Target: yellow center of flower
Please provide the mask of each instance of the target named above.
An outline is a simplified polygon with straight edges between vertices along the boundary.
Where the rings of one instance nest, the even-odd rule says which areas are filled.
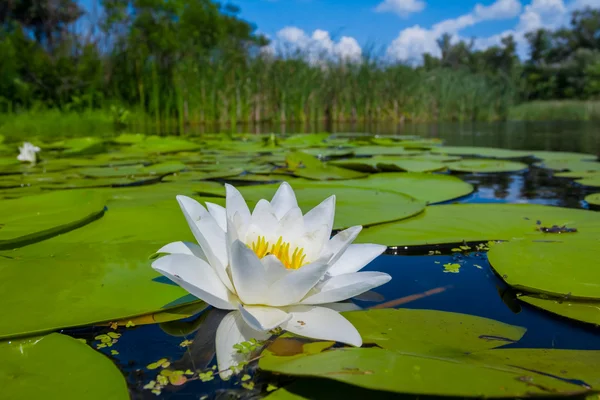
[[[286,242],[283,242],[281,235],[275,244],[268,242],[265,237],[260,236],[250,246],[259,258],[262,258],[268,255],[273,255],[277,257],[287,269],[297,269],[308,263],[304,262],[306,255],[303,248],[295,248],[293,252],[290,253],[290,243]]]

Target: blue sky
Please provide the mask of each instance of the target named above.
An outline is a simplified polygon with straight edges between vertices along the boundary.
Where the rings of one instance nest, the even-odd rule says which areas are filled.
[[[451,34],[454,40],[476,38],[476,47],[483,48],[499,43],[502,37],[511,34],[516,38],[521,56],[526,56],[528,50],[523,35],[528,31],[543,27],[552,28],[567,24],[571,11],[588,6],[600,7],[600,0],[353,0],[233,0],[241,9],[241,16],[256,25],[260,32],[268,35],[273,41],[275,46],[283,44],[315,47],[343,55],[355,55],[368,44],[375,44],[391,58],[418,62],[423,52],[438,53],[435,39],[445,32]]]
[[[439,56],[436,40],[444,33],[449,33],[455,41],[476,38],[475,47],[483,48],[498,44],[504,35],[513,35],[517,42],[519,55],[524,58],[528,51],[524,36],[526,32],[540,28],[556,28],[567,24],[572,11],[588,6],[600,7],[600,0],[228,0],[241,8],[241,17],[255,24],[259,32],[267,35],[272,41],[271,49],[294,48],[303,48],[321,53],[328,52],[334,56],[351,58],[358,57],[368,45],[376,46],[381,53],[390,59],[416,63],[421,62],[424,51]],[[79,0],[87,9],[94,0]]]

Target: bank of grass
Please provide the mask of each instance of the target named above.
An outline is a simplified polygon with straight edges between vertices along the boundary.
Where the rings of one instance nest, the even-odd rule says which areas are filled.
[[[532,121],[600,121],[600,100],[592,101],[564,100],[557,100],[555,101],[535,101],[521,104],[511,108],[509,112],[509,120]]]

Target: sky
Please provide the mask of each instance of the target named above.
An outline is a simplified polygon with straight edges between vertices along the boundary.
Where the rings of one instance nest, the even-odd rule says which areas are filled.
[[[439,55],[436,39],[447,32],[456,40],[476,38],[475,47],[480,49],[499,44],[502,37],[511,34],[516,38],[519,57],[526,58],[528,50],[524,36],[526,32],[540,28],[552,29],[568,24],[571,11],[589,6],[600,7],[600,0],[394,0],[230,0],[241,9],[240,17],[255,24],[258,31],[271,39],[273,48],[303,48],[349,58],[356,58],[371,48],[393,60],[416,63],[421,62],[423,52]]]

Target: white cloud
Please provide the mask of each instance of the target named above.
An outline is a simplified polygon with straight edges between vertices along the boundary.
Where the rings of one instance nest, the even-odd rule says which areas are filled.
[[[420,0],[385,0],[377,5],[375,9],[376,12],[391,12],[396,14],[402,17],[405,17],[413,13],[416,13],[422,11],[426,5],[424,1]]]
[[[518,16],[521,11],[522,7],[521,3],[517,0],[499,0],[489,6],[485,6],[481,4],[476,4],[473,13],[476,18],[481,21],[485,20],[502,19],[510,19]]]
[[[354,38],[346,36],[342,36],[337,42],[333,40],[328,31],[317,29],[309,37],[306,32],[299,28],[291,26],[284,28],[277,32],[276,38],[269,47],[270,47],[269,53],[274,53],[278,50],[284,52],[289,51],[293,52],[298,51],[304,52],[312,62],[318,62],[324,58],[334,58],[355,61],[360,61],[362,54],[362,50],[359,44]]]

